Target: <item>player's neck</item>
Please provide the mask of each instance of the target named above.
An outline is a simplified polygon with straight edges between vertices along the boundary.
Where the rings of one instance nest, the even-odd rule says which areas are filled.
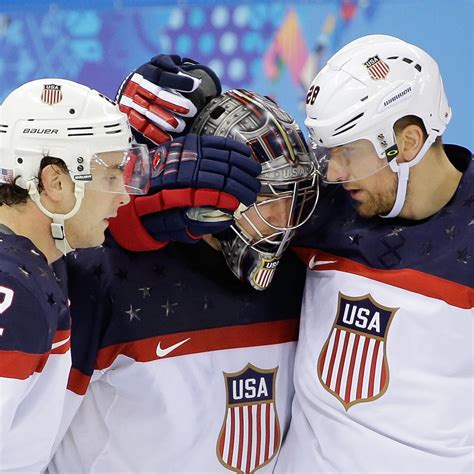
[[[49,264],[59,259],[62,255],[55,245],[54,240],[51,235],[51,219],[44,215],[32,201],[29,199],[27,203],[10,206],[4,205],[0,207],[0,223],[12,230],[16,234],[28,238],[45,256]]]
[[[456,191],[463,174],[455,168],[441,147],[429,152],[422,161],[411,169],[406,202],[399,216],[409,219],[420,220],[432,216],[444,207],[450,200]]]

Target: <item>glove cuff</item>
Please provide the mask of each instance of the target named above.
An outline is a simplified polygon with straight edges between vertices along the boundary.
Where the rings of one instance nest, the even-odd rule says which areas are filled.
[[[135,196],[130,196],[131,200],[130,203],[119,208],[117,217],[109,221],[109,229],[115,241],[123,248],[130,251],[148,251],[157,250],[167,245],[167,242],[157,241],[150,235],[138,216],[135,204]]]

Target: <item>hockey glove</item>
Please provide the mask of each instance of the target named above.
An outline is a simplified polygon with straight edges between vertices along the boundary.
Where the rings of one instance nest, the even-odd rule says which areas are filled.
[[[220,81],[211,69],[191,59],[178,56],[161,54],[152,58],[149,62],[144,64],[131,73],[123,82],[117,94],[117,101],[121,111],[127,114],[136,140],[140,143],[151,145],[163,144],[187,130],[191,124],[193,117],[213,98],[221,93]]]
[[[154,154],[151,186],[147,196],[131,196],[131,202],[119,209],[118,217],[110,222],[110,229],[116,241],[125,249],[137,251],[160,249],[168,240],[193,240],[205,234],[220,232],[233,223],[233,214],[241,202],[247,207],[255,201],[261,185],[257,177],[261,171],[261,165],[250,158],[251,152],[250,148],[229,138],[210,136],[198,136],[189,134],[159,147]],[[178,208],[183,212],[169,213],[161,216],[155,213]]]

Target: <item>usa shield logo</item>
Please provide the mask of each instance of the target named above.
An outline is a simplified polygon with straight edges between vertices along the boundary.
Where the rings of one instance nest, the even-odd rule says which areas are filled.
[[[63,96],[62,95],[61,86],[54,84],[44,84],[42,93],[41,97],[41,101],[49,105],[53,105],[58,103],[62,101]]]
[[[364,64],[367,68],[371,78],[374,80],[384,79],[387,75],[390,70],[389,66],[382,60],[380,59],[378,55],[376,55],[368,59]]]
[[[240,372],[230,373],[224,373],[226,394],[226,410],[223,423],[217,443],[217,457],[224,467],[235,472],[249,474],[256,471],[271,461],[278,451],[281,443],[281,432],[275,402],[275,384],[278,367],[269,370],[261,369],[249,363]]]
[[[387,335],[393,316],[399,308],[388,308],[376,302],[370,294],[358,297],[349,297],[339,292],[338,310],[330,333],[321,351],[317,365],[318,376],[322,385],[343,404],[346,411],[354,404],[372,401],[382,396],[388,388],[389,382],[389,368],[386,353]]]

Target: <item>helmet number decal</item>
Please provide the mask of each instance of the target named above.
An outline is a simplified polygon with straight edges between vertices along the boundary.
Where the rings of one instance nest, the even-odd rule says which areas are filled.
[[[312,85],[311,86],[308,91],[306,99],[306,104],[309,105],[313,105],[318,95],[320,90],[320,86],[316,86]]]

